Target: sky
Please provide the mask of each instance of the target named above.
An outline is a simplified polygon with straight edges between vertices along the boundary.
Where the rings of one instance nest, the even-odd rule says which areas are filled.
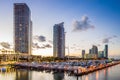
[[[99,51],[104,49],[104,45],[107,44],[108,44],[109,48],[109,55],[120,55],[120,31],[119,33],[120,27],[120,1],[118,0],[0,0],[0,42],[6,42],[13,43],[13,4],[16,3],[26,3],[29,7],[31,11],[31,17],[33,24],[33,36],[44,36],[47,41],[53,41],[53,28],[54,24],[58,24],[59,23],[64,22],[64,26],[66,34],[66,47],[68,47],[69,45],[71,55],[81,55],[81,50],[85,49],[87,54],[90,48],[92,48],[92,45],[94,45],[98,46]],[[52,48],[48,48],[50,49],[41,49],[39,54],[48,54],[52,55]],[[68,54],[66,49],[66,55]]]

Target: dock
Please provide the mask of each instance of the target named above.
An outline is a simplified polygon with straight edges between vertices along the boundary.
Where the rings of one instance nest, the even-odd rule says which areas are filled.
[[[88,74],[93,72],[107,68],[115,65],[120,64],[120,61],[116,61],[118,62],[113,62],[105,64],[93,65],[88,66],[90,67],[86,66],[82,67],[83,66],[73,66],[69,64],[64,62],[63,64],[53,63],[26,63],[28,62],[21,63],[17,63],[13,65],[15,67],[13,68],[24,69],[35,70],[40,71],[51,72],[49,71],[57,72],[61,71],[70,73],[76,76],[80,76]]]

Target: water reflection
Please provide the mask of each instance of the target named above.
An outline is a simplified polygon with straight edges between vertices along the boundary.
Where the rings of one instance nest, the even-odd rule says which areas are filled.
[[[85,80],[89,80],[87,75],[85,78]]]
[[[104,71],[104,80],[108,80],[108,69],[110,68],[106,68]]]
[[[0,70],[0,80],[15,80],[16,75],[15,77],[16,74],[15,69],[8,69],[10,68],[6,69],[5,71]]]
[[[47,73],[43,71],[44,72],[38,71],[31,71],[23,69],[15,69],[11,68],[13,69],[8,69],[4,72],[0,71],[0,80],[41,80],[39,79],[44,80],[120,80],[120,75],[119,77],[120,71],[120,64],[109,68],[108,68],[98,71],[91,73],[87,75],[76,77],[78,76],[68,76],[68,74],[62,72],[58,72],[54,73],[53,72]]]
[[[96,75],[96,80],[100,79],[99,78],[99,72],[97,70]]]
[[[32,76],[30,71],[24,70],[16,70],[16,80],[31,80],[31,78]]]
[[[53,73],[54,80],[63,80],[64,78],[64,73],[63,72],[59,72],[57,73]]]

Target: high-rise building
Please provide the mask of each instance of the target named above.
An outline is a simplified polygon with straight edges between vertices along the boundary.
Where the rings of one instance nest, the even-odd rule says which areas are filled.
[[[92,52],[92,49],[89,49],[89,54],[93,53]]]
[[[104,53],[104,57],[107,58],[108,58],[108,45],[105,45]]]
[[[99,51],[98,54],[98,58],[104,58],[104,51]]]
[[[53,56],[55,57],[64,58],[65,54],[65,34],[64,29],[63,25],[64,27],[64,22],[57,24],[54,25],[53,36]]]
[[[82,58],[84,59],[85,54],[85,50],[82,50]]]
[[[97,58],[98,56],[98,50],[97,46],[93,45],[92,50],[92,54],[96,54]]]
[[[92,54],[98,54],[98,50],[97,46],[93,45],[92,50]]]
[[[29,7],[28,8],[27,4],[23,3],[14,3],[14,44],[15,52],[18,53],[22,53],[31,54],[31,49],[32,51],[31,47],[32,49],[32,28],[31,13]]]

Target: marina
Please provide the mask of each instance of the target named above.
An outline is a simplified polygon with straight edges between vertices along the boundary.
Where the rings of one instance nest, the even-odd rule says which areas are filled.
[[[119,66],[120,68],[120,64],[116,65],[110,67],[107,67],[103,69],[95,71],[85,75],[79,76],[75,76],[74,74],[70,74],[70,72],[66,71],[56,71],[50,70],[52,71],[46,70],[39,70],[35,69],[21,68],[11,68],[7,66],[3,66],[6,68],[6,71],[1,71],[0,74],[0,79],[3,80],[40,80],[38,79],[43,80],[119,80],[120,78],[119,73],[120,71]]]
[[[76,76],[80,76],[88,74],[102,69],[112,66],[119,64],[120,64],[120,63],[119,61],[115,62],[110,62],[106,63],[108,62],[103,60],[102,61],[94,60],[95,61],[81,62],[54,62],[46,63],[48,62],[36,63],[34,62],[30,63],[24,62],[26,63],[18,63],[14,64],[14,67],[18,69],[25,69],[34,70],[41,71],[50,72],[52,71],[56,73],[57,72],[66,72],[70,74],[72,74]]]

